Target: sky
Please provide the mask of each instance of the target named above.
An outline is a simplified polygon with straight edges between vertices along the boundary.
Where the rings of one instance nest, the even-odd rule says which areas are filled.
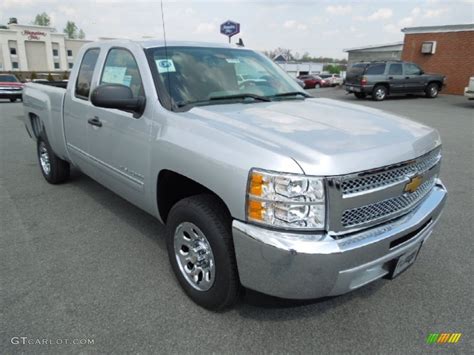
[[[223,0],[217,1],[195,0],[163,0],[166,35],[168,40],[184,40],[214,42],[227,42],[227,38],[219,33],[219,25],[229,19],[241,23],[241,33],[233,38],[234,43],[240,36],[247,47],[259,50],[270,50],[279,47],[291,49],[293,53],[340,58],[347,57],[342,49],[368,45],[390,43],[404,40],[400,28],[417,26],[474,23],[474,0],[400,0],[396,1],[372,0],[349,1],[309,0],[259,0]],[[20,24],[30,24],[38,13],[45,12],[50,15],[53,27],[62,32],[67,20],[72,20],[85,31],[87,38],[93,40],[104,37],[139,39],[144,37],[163,38],[160,1],[146,0],[74,0],[0,0],[0,24],[6,24],[9,17],[16,17]]]

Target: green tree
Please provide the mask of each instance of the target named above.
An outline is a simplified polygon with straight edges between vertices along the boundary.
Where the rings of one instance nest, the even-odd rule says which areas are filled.
[[[50,81],[54,81],[54,78],[51,73],[48,73],[47,80]]]
[[[78,28],[76,24],[72,21],[67,21],[66,26],[63,31],[66,35],[68,39],[76,39],[78,35]]]
[[[85,39],[86,36],[84,31],[81,29],[80,28],[78,35],[78,39]]]
[[[51,20],[48,14],[44,12],[40,14],[37,14],[34,21],[33,22],[34,25],[45,26],[50,26],[51,22]]]

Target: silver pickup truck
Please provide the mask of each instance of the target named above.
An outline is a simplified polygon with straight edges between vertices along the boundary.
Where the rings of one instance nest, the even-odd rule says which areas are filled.
[[[27,84],[23,94],[26,129],[37,144],[37,155],[43,176],[51,184],[66,182],[72,165],[167,225],[166,235],[169,258],[179,283],[192,300],[207,309],[219,310],[235,303],[243,287],[283,298],[304,299],[343,294],[383,277],[394,278],[412,264],[440,216],[447,194],[440,180],[441,141],[436,129],[378,110],[328,99],[311,97],[290,77],[264,56],[248,49],[216,44],[148,41],[106,41],[87,44],[82,49],[66,89],[38,84]],[[256,80],[238,81],[244,74]]]

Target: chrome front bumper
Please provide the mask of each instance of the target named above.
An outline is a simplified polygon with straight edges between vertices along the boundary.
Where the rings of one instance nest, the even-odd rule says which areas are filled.
[[[397,258],[415,248],[429,237],[441,213],[447,196],[447,192],[441,181],[437,180],[436,184],[431,191],[416,208],[407,214],[393,221],[337,239],[328,234],[297,234],[266,229],[234,220],[233,225],[233,236],[240,280],[243,286],[260,292],[279,297],[293,299],[308,299],[343,294],[380,278],[390,273]]]

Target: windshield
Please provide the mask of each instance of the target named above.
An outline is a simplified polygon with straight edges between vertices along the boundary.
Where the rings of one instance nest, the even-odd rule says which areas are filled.
[[[161,102],[166,108],[174,110],[187,109],[193,106],[215,104],[232,103],[236,101],[255,102],[274,100],[295,99],[301,99],[308,96],[294,80],[279,67],[263,55],[250,50],[227,48],[183,47],[160,47],[147,49],[147,55],[155,77],[155,82]]]
[[[15,76],[9,75],[0,75],[0,82],[18,82],[17,78]]]

